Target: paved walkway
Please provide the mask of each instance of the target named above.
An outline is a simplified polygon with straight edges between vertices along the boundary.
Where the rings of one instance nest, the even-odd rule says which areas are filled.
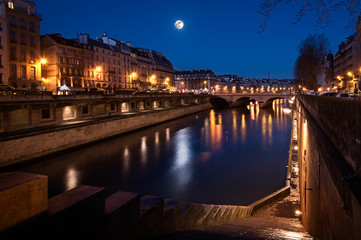
[[[298,172],[297,155],[293,155],[291,179],[291,194],[287,197],[277,202],[272,205],[260,210],[252,217],[239,220],[219,226],[211,227],[204,230],[197,230],[181,232],[159,237],[151,238],[155,240],[163,240],[200,239],[214,240],[215,239],[222,239],[226,240],[231,239],[249,239],[253,240],[264,239],[270,239],[274,240],[283,239],[295,240],[304,239],[304,240],[313,239],[304,229],[300,222],[300,218],[296,216],[295,211],[300,209],[298,181]]]

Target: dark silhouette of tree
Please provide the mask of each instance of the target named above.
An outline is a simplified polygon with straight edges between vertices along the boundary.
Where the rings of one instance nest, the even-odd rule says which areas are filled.
[[[329,47],[329,41],[327,37],[323,34],[310,34],[307,38],[302,41],[299,46],[299,55],[295,63],[294,70],[294,75],[296,79],[298,85],[302,85],[308,89],[312,89],[317,91],[318,85],[318,77],[321,72],[321,68],[322,60],[327,51]]]
[[[259,13],[264,16],[264,20],[259,26],[262,33],[265,29],[273,11],[277,7],[282,4],[286,4],[289,6],[298,10],[298,14],[292,23],[296,23],[300,22],[303,16],[308,12],[313,14],[317,19],[317,25],[323,27],[328,25],[331,21],[333,12],[342,8],[346,9],[348,13],[349,24],[347,25],[354,26],[361,11],[361,0],[263,0],[262,4],[259,7]]]

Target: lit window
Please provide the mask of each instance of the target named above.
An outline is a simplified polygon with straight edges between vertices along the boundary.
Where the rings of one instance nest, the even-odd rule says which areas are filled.
[[[12,9],[14,9],[14,7],[13,2],[9,1],[8,3],[8,7]]]

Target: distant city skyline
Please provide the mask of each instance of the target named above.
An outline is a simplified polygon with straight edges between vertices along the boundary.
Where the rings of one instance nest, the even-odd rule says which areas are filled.
[[[111,0],[102,2],[79,0],[68,5],[61,1],[56,0],[52,1],[36,0],[37,12],[42,15],[41,34],[54,33],[61,33],[67,38],[76,38],[77,33],[88,33],[93,40],[98,35],[105,33],[110,37],[132,43],[136,47],[153,49],[163,53],[172,63],[175,70],[206,69],[212,69],[217,75],[232,74],[253,78],[268,78],[268,71],[271,78],[293,78],[293,66],[297,56],[297,45],[311,33],[324,33],[330,40],[330,50],[335,53],[340,43],[347,37],[356,31],[354,26],[346,27],[348,19],[344,11],[334,12],[333,22],[326,28],[315,27],[316,19],[308,13],[299,24],[290,24],[296,17],[297,10],[282,5],[274,11],[265,32],[258,34],[258,27],[263,19],[261,15],[257,14],[258,6],[262,1],[249,2],[221,1],[192,1],[172,2],[160,0],[154,1],[146,1],[142,0],[122,2]],[[179,30],[175,28],[174,22],[179,19],[184,22],[184,28]]]

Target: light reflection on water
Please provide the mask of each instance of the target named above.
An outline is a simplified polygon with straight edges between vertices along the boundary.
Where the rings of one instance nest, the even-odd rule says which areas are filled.
[[[282,108],[288,104],[285,100],[275,100],[271,109],[260,109],[257,103],[244,108],[216,110],[206,111],[128,134],[55,157],[48,161],[31,165],[21,170],[49,175],[49,195],[51,196],[80,185],[104,186],[108,195],[120,190],[161,196],[186,201],[220,204],[248,204],[276,190],[285,185],[289,142],[290,138],[291,116],[283,113]]]

